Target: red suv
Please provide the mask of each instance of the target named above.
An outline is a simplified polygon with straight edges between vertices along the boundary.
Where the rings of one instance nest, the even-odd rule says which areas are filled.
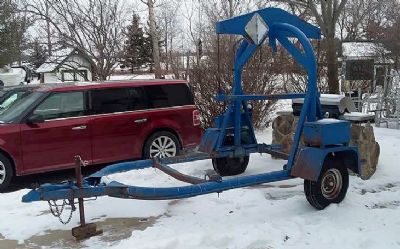
[[[67,84],[45,85],[34,89],[30,89],[28,93],[0,113],[0,189],[5,189],[10,183],[14,175],[24,175],[70,168],[74,165],[74,156],[79,155],[89,164],[100,164],[131,159],[159,157],[171,157],[177,155],[183,149],[194,147],[198,144],[201,136],[201,130],[199,126],[199,114],[195,107],[192,94],[187,83],[183,81],[161,80],[163,81],[145,81]]]

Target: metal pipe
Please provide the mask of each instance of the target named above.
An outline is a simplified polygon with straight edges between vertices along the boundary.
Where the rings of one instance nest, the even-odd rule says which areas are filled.
[[[75,156],[75,170],[76,180],[76,184],[78,188],[82,188],[82,171],[81,173],[82,160],[80,156]],[[80,223],[81,227],[85,226],[86,225],[85,218],[84,206],[84,202],[83,198],[78,198],[79,211],[80,215]]]
[[[267,183],[290,179],[293,178],[288,170],[283,170],[279,171],[271,172],[255,175],[245,176],[227,179],[220,182],[209,182],[187,186],[160,188],[131,186],[119,183],[120,182],[112,182],[107,185],[103,185],[94,187],[90,186],[85,186],[82,188],[72,188],[66,185],[64,189],[51,190],[47,191],[42,191],[35,196],[35,200],[30,199],[30,201],[67,199],[96,197],[108,195],[112,197],[130,199],[153,200],[163,200],[187,198],[216,192],[220,193],[220,192],[236,188],[245,187]]]

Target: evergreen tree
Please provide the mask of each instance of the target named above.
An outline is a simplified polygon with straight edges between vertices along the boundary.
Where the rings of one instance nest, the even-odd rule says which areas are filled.
[[[45,62],[46,58],[46,49],[40,44],[38,40],[36,40],[32,43],[31,48],[31,52],[29,56],[30,61],[35,68],[37,68]]]
[[[0,67],[11,63],[19,60],[23,49],[25,37],[25,32],[27,28],[28,24],[26,17],[22,15],[17,12],[17,5],[11,0],[2,0],[0,3]]]
[[[125,47],[124,58],[126,63],[130,65],[132,71],[133,73],[134,68],[138,68],[147,63],[151,62],[152,58],[151,49],[151,41],[149,37],[144,34],[143,30],[140,26],[140,17],[135,13],[132,18],[131,24],[127,27],[126,32],[127,39],[125,43]]]

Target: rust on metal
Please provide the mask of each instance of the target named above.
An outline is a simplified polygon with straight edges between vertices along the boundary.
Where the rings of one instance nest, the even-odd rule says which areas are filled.
[[[298,156],[297,156],[293,166],[291,170],[290,175],[294,177],[298,177],[309,180],[317,181],[322,167],[322,163],[325,157],[325,153],[321,150],[318,154],[318,149],[312,148],[307,148],[309,149],[302,150]]]
[[[154,158],[153,161],[153,167],[158,169],[170,176],[180,181],[192,184],[196,184],[208,182],[206,180],[199,178],[183,174],[176,170],[164,164],[160,163],[159,159],[158,158]]]
[[[72,236],[76,238],[77,240],[81,240],[89,238],[103,233],[103,231],[101,230],[97,230],[97,225],[93,223],[86,224],[85,217],[84,205],[84,201],[83,198],[78,198],[79,211],[80,215],[80,226],[76,227],[72,229]],[[80,156],[78,155],[79,156],[75,156],[75,164],[76,184],[79,189],[83,188],[82,187],[82,172],[81,167],[85,165],[85,164]]]
[[[82,226],[74,227],[72,230],[72,235],[78,240],[82,240],[95,236],[102,234],[103,231],[101,230],[97,230],[97,225],[93,223],[89,223]]]

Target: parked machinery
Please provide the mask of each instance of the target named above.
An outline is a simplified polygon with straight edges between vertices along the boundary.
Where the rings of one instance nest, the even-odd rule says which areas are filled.
[[[331,203],[339,203],[344,199],[348,186],[348,168],[359,174],[360,166],[357,147],[349,146],[350,136],[350,122],[323,118],[317,86],[316,61],[313,49],[309,39],[320,39],[320,29],[283,10],[275,8],[266,8],[217,23],[216,28],[218,34],[240,35],[244,37],[236,53],[233,88],[230,94],[218,94],[217,99],[228,103],[224,115],[216,117],[214,127],[206,129],[197,153],[173,158],[144,160],[111,165],[80,181],[61,184],[55,185],[45,184],[23,196],[23,202],[65,200],[64,203],[73,205],[75,199],[103,196],[134,199],[159,200],[184,198],[211,193],[218,193],[231,189],[301,177],[304,181],[304,190],[308,201],[317,209],[323,209]],[[256,51],[264,42],[268,42],[269,46],[276,52],[277,42],[304,68],[308,75],[308,85],[307,92],[303,94],[253,95],[244,94],[242,88],[242,71],[246,64]],[[258,144],[251,120],[251,112],[248,108],[247,101],[254,100],[293,99],[304,98],[292,148],[288,155],[280,151],[281,145]],[[117,182],[103,183],[100,178],[112,174],[151,167],[156,168],[181,181],[193,184],[188,186],[162,188],[129,186]],[[224,176],[240,174],[246,170],[250,153],[267,153],[287,159],[281,170],[254,175],[224,178]],[[205,179],[185,175],[171,168],[169,164],[194,161],[208,158],[212,160],[215,171],[207,171]],[[306,146],[300,147],[300,139],[303,134]],[[294,37],[301,45],[302,49],[292,43]],[[80,223],[84,225],[84,218]]]

